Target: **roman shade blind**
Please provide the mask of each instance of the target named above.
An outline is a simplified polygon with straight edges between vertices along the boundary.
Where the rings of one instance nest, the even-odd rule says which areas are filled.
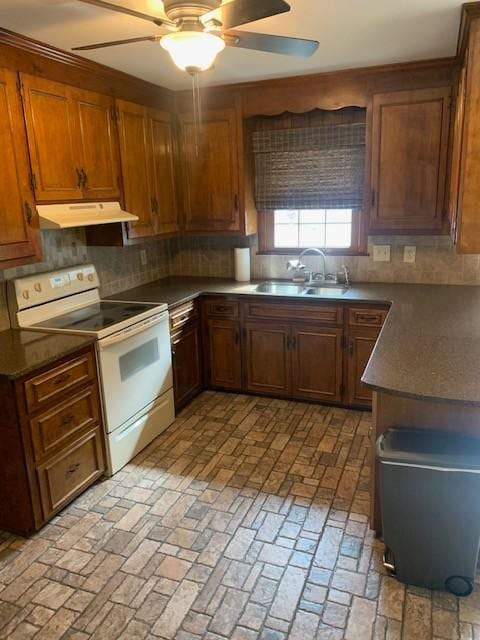
[[[366,126],[364,122],[329,124],[300,128],[262,130],[253,132],[253,148],[255,160],[256,184],[255,188],[257,208],[262,211],[281,209],[361,209],[363,203],[364,181],[365,145]]]

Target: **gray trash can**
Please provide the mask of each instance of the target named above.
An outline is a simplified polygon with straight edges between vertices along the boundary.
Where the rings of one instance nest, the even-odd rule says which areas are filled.
[[[480,440],[435,431],[398,428],[389,430],[377,439],[376,455],[379,465],[383,534],[385,546],[384,565],[403,583],[441,590],[445,589],[459,596],[468,596],[473,589],[479,550],[480,530]]]

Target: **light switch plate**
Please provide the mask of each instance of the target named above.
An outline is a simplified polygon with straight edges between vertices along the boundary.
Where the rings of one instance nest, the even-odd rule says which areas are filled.
[[[404,249],[404,262],[407,263],[415,263],[416,259],[416,246],[405,246]]]
[[[373,250],[373,258],[374,262],[390,262],[390,253],[391,249],[390,245],[374,245]]]

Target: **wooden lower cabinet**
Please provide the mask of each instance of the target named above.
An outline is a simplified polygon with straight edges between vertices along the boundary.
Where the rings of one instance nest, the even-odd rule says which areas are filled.
[[[175,404],[177,409],[183,406],[201,391],[203,385],[202,374],[201,339],[199,323],[192,325],[171,336]]]
[[[292,349],[292,397],[330,402],[342,402],[342,360],[343,350],[342,345],[343,329],[341,328],[294,325],[292,329],[291,339]]]
[[[273,396],[371,409],[372,392],[360,381],[389,309],[365,304],[348,306],[332,303],[277,302],[267,298],[242,300],[234,298],[217,296],[204,299],[202,304],[205,334],[206,383],[207,387]]]
[[[206,325],[207,376],[210,387],[238,391],[242,390],[242,374],[241,327],[240,322],[215,318],[207,320]]]
[[[372,390],[360,381],[366,367],[379,335],[379,330],[375,329],[361,328],[363,329],[350,329],[348,340],[348,363],[347,370],[348,374],[347,387],[347,403],[351,405],[369,407],[370,409],[372,401]]]
[[[103,474],[105,467],[101,429],[96,428],[43,464],[37,469],[43,517],[46,520],[78,495]]]
[[[247,322],[244,326],[244,352],[245,390],[250,392],[268,394],[276,396],[285,396],[290,394],[290,327],[285,324],[254,322]]]
[[[0,375],[0,400],[2,407],[0,414],[0,484],[3,488],[0,502],[0,529],[25,534],[38,530],[61,509],[105,473],[104,437],[95,364],[95,353],[92,345],[14,381]]]

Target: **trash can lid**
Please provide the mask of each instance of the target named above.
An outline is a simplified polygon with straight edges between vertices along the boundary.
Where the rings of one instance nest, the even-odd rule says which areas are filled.
[[[423,430],[403,428],[393,428],[388,430],[378,438],[376,448],[377,459],[380,463],[389,464],[402,464],[420,467],[429,467],[470,471],[480,471],[480,440],[466,436],[430,430]]]

